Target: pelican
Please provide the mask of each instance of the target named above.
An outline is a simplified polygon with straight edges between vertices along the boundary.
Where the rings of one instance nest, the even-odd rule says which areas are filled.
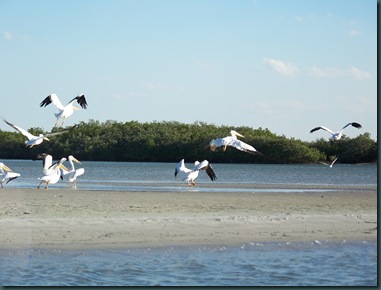
[[[246,152],[252,154],[256,154],[263,155],[262,153],[258,151],[252,146],[244,142],[237,139],[237,136],[241,137],[245,137],[244,136],[234,130],[230,131],[231,136],[228,136],[223,138],[213,139],[205,148],[205,150],[208,150],[215,151],[217,147],[219,147],[223,146],[223,151],[225,152],[227,148],[227,146],[230,146],[235,148],[241,151]]]
[[[10,168],[5,165],[4,163],[0,162],[0,182],[2,189],[3,187],[3,183],[6,179],[7,180],[6,184],[12,180],[17,178],[21,175],[18,173],[13,172]],[[8,172],[4,172],[4,170],[6,171]]]
[[[67,117],[71,116],[73,114],[74,110],[81,110],[73,105],[75,101],[84,109],[88,108],[87,107],[87,103],[84,94],[81,94],[74,98],[65,106],[62,105],[56,94],[52,93],[54,94],[49,95],[40,103],[40,107],[45,106],[45,107],[50,104],[52,103],[59,109],[59,113],[55,113],[56,121],[55,125],[56,127],[59,119],[60,118],[64,119],[63,120],[61,126],[63,126],[65,121]]]
[[[69,187],[69,183],[73,183],[73,187],[76,188],[76,178],[84,174],[85,171],[84,168],[75,169],[73,161],[79,164],[81,164],[81,162],[77,160],[74,156],[70,155],[68,158],[68,162],[69,161],[71,165],[71,169],[70,172],[68,172],[64,170],[60,169],[61,178],[66,180],[67,184],[67,187]]]
[[[33,160],[42,160],[43,164],[43,173],[44,175],[48,175],[51,173],[52,169],[51,167],[53,162],[53,159],[51,155],[44,153],[40,153],[42,154],[38,154]]]
[[[182,159],[178,164],[175,169],[175,173],[174,174],[176,178],[180,172],[183,176],[182,180],[187,182],[189,186],[195,186],[195,182],[194,180],[198,177],[200,169],[201,170],[205,170],[207,174],[210,178],[214,182],[217,178],[213,169],[210,163],[206,160],[205,160],[200,163],[199,161],[195,161],[193,170],[190,169],[186,167],[184,163],[184,159]]]
[[[332,168],[334,163],[335,163],[338,158],[338,156],[331,162],[333,163],[329,164],[324,162],[318,162],[324,165],[326,165],[330,167],[331,168]]]
[[[58,182],[61,176],[60,173],[60,169],[62,169],[68,171],[70,171],[62,164],[65,160],[66,162],[66,158],[62,158],[61,160],[52,164],[49,168],[50,172],[46,175],[43,176],[37,179],[41,180],[40,184],[38,185],[37,189],[39,189],[42,183],[45,182],[45,189],[48,189],[48,185],[50,184],[54,184]]]
[[[359,129],[363,127],[358,123],[354,122],[349,122],[351,123],[346,124],[340,131],[334,132],[328,128],[323,126],[316,127],[311,130],[310,133],[312,133],[320,129],[324,130],[328,132],[332,135],[330,139],[333,140],[339,140],[341,139],[343,130],[347,127],[351,125],[354,127]]]
[[[65,133],[69,131],[70,130],[67,130],[59,132],[44,134],[40,134],[37,136],[34,135],[25,130],[20,127],[13,124],[3,119],[4,122],[21,133],[23,135],[29,139],[26,141],[25,142],[26,146],[31,146],[28,148],[32,148],[33,146],[41,144],[44,140],[51,141],[47,138],[49,137]]]

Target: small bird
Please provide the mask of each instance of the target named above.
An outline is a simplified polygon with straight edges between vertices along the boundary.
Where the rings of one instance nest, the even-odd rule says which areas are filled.
[[[335,132],[334,132],[330,129],[326,127],[322,126],[316,127],[311,130],[310,133],[312,133],[320,129],[324,130],[328,132],[332,135],[330,139],[333,140],[339,140],[341,139],[343,130],[347,127],[351,125],[354,127],[359,129],[363,127],[358,123],[356,122],[351,122],[347,124],[339,131]]]
[[[70,172],[68,172],[62,169],[60,169],[61,179],[65,180],[67,182],[67,186],[69,187],[69,183],[73,183],[73,187],[76,188],[77,188],[76,184],[76,180],[79,176],[83,175],[85,171],[84,168],[81,168],[75,169],[73,161],[79,164],[81,164],[81,162],[76,159],[73,155],[69,155],[71,156],[68,156],[68,160],[71,165],[71,169]]]
[[[330,167],[331,168],[332,168],[334,163],[335,163],[338,158],[338,156],[331,162],[333,163],[329,164],[324,162],[318,162],[324,165],[326,165]]]
[[[29,146],[29,148],[32,148],[33,146],[41,144],[43,141],[44,140],[51,141],[47,138],[49,137],[62,134],[70,131],[71,130],[67,130],[53,133],[42,134],[38,134],[40,135],[36,136],[23,129],[22,128],[11,123],[3,119],[4,122],[21,133],[23,135],[29,139],[26,141],[25,142],[26,146]],[[75,126],[71,127],[74,128]]]
[[[198,176],[200,170],[205,170],[207,174],[213,182],[217,179],[215,172],[210,163],[206,160],[205,160],[200,163],[199,161],[195,161],[193,170],[190,169],[186,167],[184,163],[184,159],[182,159],[178,164],[175,169],[175,173],[174,174],[176,178],[178,174],[184,175],[183,176],[182,180],[187,182],[189,186],[195,187],[193,186],[197,185],[195,184],[195,180]]]
[[[13,172],[10,168],[5,165],[4,163],[0,162],[0,182],[2,189],[3,187],[3,183],[6,179],[7,180],[6,184],[11,181],[19,177],[21,175],[18,173]],[[6,171],[8,172],[4,172],[4,170]]]
[[[60,118],[64,119],[63,120],[61,126],[63,126],[65,121],[67,117],[71,116],[73,114],[74,110],[80,110],[79,108],[75,107],[73,103],[76,101],[83,109],[87,109],[87,103],[84,94],[81,94],[74,98],[65,106],[63,106],[59,99],[57,95],[53,93],[53,94],[49,95],[40,103],[40,107],[45,106],[45,107],[48,105],[52,103],[59,109],[59,113],[55,113],[56,121],[55,125],[56,127],[59,119]]]
[[[234,130],[230,131],[231,136],[228,136],[223,138],[213,139],[205,148],[205,150],[209,150],[214,151],[219,147],[222,147],[224,152],[226,151],[228,145],[229,146],[233,147],[238,150],[252,154],[256,154],[263,155],[262,153],[257,150],[252,146],[242,141],[238,140],[237,136],[241,137],[245,137],[244,136]]]

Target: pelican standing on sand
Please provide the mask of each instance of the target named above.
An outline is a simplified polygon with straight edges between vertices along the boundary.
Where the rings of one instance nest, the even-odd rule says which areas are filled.
[[[4,163],[0,162],[0,182],[2,189],[3,187],[3,183],[6,179],[7,180],[6,184],[12,180],[13,180],[19,177],[21,175],[18,173],[13,172],[10,168],[5,165]],[[4,172],[4,170],[6,171],[8,172]]]
[[[3,119],[4,122],[21,133],[23,135],[29,139],[26,141],[25,142],[26,146],[30,146],[31,149],[33,146],[41,144],[44,140],[51,141],[47,138],[49,137],[65,133],[70,131],[71,130],[67,130],[59,132],[43,134],[38,134],[40,135],[36,136],[23,129],[22,128],[11,123]]]
[[[53,93],[45,98],[40,104],[40,107],[45,106],[45,107],[50,104],[52,103],[59,109],[59,113],[55,113],[55,117],[57,118],[55,125],[56,127],[58,122],[59,118],[63,119],[61,126],[63,126],[65,121],[67,117],[71,116],[73,114],[74,110],[81,110],[73,105],[76,100],[77,102],[83,109],[87,109],[87,103],[84,94],[81,94],[74,98],[65,106],[63,106],[56,94]]]
[[[258,151],[252,146],[242,141],[238,140],[237,136],[241,137],[245,137],[244,136],[234,130],[230,131],[231,136],[228,136],[223,138],[213,139],[205,148],[205,150],[209,150],[214,151],[219,147],[223,146],[223,151],[225,152],[228,146],[234,147],[238,150],[252,154],[256,154],[263,155],[262,153]]]
[[[351,125],[354,127],[359,129],[363,127],[358,123],[356,122],[351,122],[347,124],[339,131],[335,132],[334,132],[328,128],[323,126],[316,127],[311,130],[310,133],[312,133],[320,129],[324,130],[328,132],[332,135],[330,139],[333,140],[339,140],[341,139],[343,130],[347,127]]]
[[[48,185],[50,184],[54,184],[58,182],[61,176],[60,173],[60,168],[69,172],[69,168],[68,170],[62,163],[67,160],[65,159],[67,158],[62,158],[61,160],[52,164],[49,168],[50,172],[46,175],[45,175],[37,179],[41,180],[40,184],[38,185],[37,189],[40,189],[41,184],[44,182],[45,182],[45,189],[48,189]]]
[[[77,188],[76,184],[76,180],[79,176],[83,175],[85,171],[84,168],[81,168],[75,169],[73,161],[79,164],[81,164],[81,162],[77,160],[74,156],[70,155],[68,158],[69,163],[71,164],[71,168],[70,172],[68,172],[62,169],[60,169],[61,178],[65,180],[67,183],[67,187],[69,187],[69,183],[73,183],[73,187],[76,188]]]
[[[176,178],[179,173],[183,175],[183,176],[182,180],[187,182],[189,186],[195,186],[195,180],[198,176],[200,170],[205,170],[207,174],[210,178],[214,182],[217,178],[213,169],[210,163],[206,160],[205,160],[200,163],[199,161],[195,161],[193,170],[190,169],[186,167],[184,163],[184,159],[182,159],[178,164],[175,169],[175,173],[174,174]]]

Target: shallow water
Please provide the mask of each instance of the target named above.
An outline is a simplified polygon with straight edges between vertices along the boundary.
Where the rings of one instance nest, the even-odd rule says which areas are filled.
[[[179,286],[288,286],[377,286],[377,254],[375,242],[339,242],[315,241],[308,243],[258,243],[244,244],[238,247],[175,247],[101,251],[97,250],[81,251],[58,251],[48,250],[0,251],[0,285],[20,285],[69,286],[78,285],[97,286],[146,285]]]
[[[204,191],[265,191],[282,190],[287,191],[291,188],[295,190],[307,191],[313,189],[321,190],[347,188],[368,188],[375,189],[377,185],[377,168],[375,164],[351,165],[337,164],[331,168],[322,164],[300,165],[270,165],[248,164],[212,164],[218,180],[212,182],[205,172],[201,172],[196,180],[197,186],[191,189],[180,179],[174,177],[174,169],[177,163],[147,163],[125,162],[85,162],[78,166],[85,168],[85,174],[77,178],[77,188],[89,190],[170,191],[185,191],[189,190]],[[20,173],[21,177],[8,183],[6,187],[31,188],[36,188],[39,183],[38,179],[42,174],[42,162],[27,160],[3,160],[4,163],[16,172]],[[50,189],[67,187],[65,183],[61,181],[59,183],[49,186]],[[192,168],[192,164],[186,163],[187,168]],[[65,165],[70,166],[66,161]]]

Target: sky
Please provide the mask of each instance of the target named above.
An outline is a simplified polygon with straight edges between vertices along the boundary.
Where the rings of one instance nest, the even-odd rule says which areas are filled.
[[[56,93],[64,105],[82,92],[87,97],[88,109],[77,111],[65,121],[67,126],[88,120],[128,122],[176,121],[189,124],[199,121],[217,125],[238,126],[267,129],[276,134],[307,141],[330,137],[327,132],[320,130],[310,134],[311,128],[323,125],[336,132],[349,122],[359,122],[364,128],[358,129],[351,127],[345,129],[344,134],[353,138],[368,131],[374,140],[377,136],[377,0],[371,0],[158,0],[43,0],[0,0],[0,93],[1,99],[0,116],[25,129],[39,127],[48,132],[54,127],[56,109],[53,105],[41,108],[39,104],[49,94]],[[4,122],[0,122],[0,130],[15,131]]]

